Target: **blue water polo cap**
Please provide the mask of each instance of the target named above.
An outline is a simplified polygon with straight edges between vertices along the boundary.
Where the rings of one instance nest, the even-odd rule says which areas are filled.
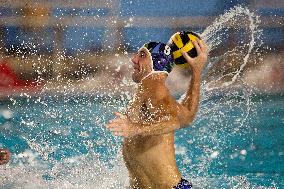
[[[170,47],[167,45],[163,43],[157,42],[150,42],[145,44],[144,44],[143,48],[144,46],[150,53],[152,58],[153,66],[153,70],[156,71],[164,71],[168,73],[170,73],[172,70],[174,65],[174,61],[172,52]]]

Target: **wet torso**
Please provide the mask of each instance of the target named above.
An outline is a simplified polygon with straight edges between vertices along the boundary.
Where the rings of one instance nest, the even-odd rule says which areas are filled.
[[[130,138],[125,138],[123,144],[123,156],[131,178],[136,181],[132,181],[132,188],[136,185],[140,186],[136,188],[153,188],[157,189],[162,188],[172,188],[180,178],[180,174],[176,165],[174,146],[174,132],[170,132],[172,133],[158,135],[138,136]],[[151,127],[151,124],[155,124],[161,120],[160,108],[153,106],[151,102],[155,96],[148,93],[138,92],[130,103],[126,112],[127,116],[131,122],[137,124],[142,127]]]

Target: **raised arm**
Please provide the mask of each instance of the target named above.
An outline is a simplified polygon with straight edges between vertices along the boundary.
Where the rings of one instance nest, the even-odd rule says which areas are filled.
[[[193,121],[198,109],[200,97],[200,96],[201,74],[207,61],[207,47],[205,43],[201,40],[196,40],[198,41],[193,41],[193,45],[194,45],[197,51],[197,57],[193,58],[189,57],[187,53],[185,52],[181,52],[188,63],[192,71],[192,75],[189,87],[186,93],[186,94],[185,98],[181,101],[181,105],[185,107],[188,110],[183,111],[183,113],[179,115],[180,119],[184,120],[184,124],[181,124],[181,128],[187,126]]]

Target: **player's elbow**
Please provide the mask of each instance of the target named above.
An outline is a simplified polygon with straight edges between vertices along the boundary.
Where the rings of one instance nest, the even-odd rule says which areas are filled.
[[[186,127],[190,126],[194,120],[195,119],[195,115],[193,115],[188,118],[187,119],[185,125],[184,123],[185,127]]]
[[[194,120],[196,115],[196,113],[193,113],[189,112],[184,116],[183,117],[180,122],[180,127],[182,128],[189,127]]]

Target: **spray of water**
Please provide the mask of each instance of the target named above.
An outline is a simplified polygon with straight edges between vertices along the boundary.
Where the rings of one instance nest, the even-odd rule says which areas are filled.
[[[104,129],[104,124],[111,118],[113,110],[123,110],[131,96],[125,87],[130,85],[129,78],[123,78],[123,82],[105,93],[95,96],[85,94],[84,99],[69,95],[77,89],[70,83],[57,89],[59,93],[50,96],[45,94],[37,98],[26,95],[25,100],[11,98],[9,110],[15,113],[14,118],[4,123],[2,128],[4,136],[9,139],[10,134],[18,135],[24,143],[22,147],[30,149],[25,151],[20,151],[13,158],[13,163],[0,167],[0,171],[6,173],[0,175],[0,188],[7,188],[125,188],[128,184],[127,172],[120,153],[120,138],[114,137]],[[179,139],[187,142],[181,142],[176,145],[178,159],[184,175],[189,176],[188,171],[190,171],[192,181],[201,188],[227,187],[234,188],[246,188],[251,187],[245,178],[234,177],[224,174],[221,181],[209,175],[212,164],[226,149],[231,136],[244,133],[243,131],[254,107],[250,99],[252,92],[240,78],[249,61],[258,61],[258,48],[261,44],[261,32],[258,28],[259,18],[245,7],[238,6],[229,10],[214,21],[201,35],[208,45],[211,53],[220,49],[233,30],[243,33],[245,37],[239,43],[233,44],[232,49],[210,58],[205,73],[206,80],[202,83],[202,101],[199,113],[192,127],[195,130],[186,130],[177,133]],[[220,61],[237,54],[238,65],[234,65],[234,70],[226,73],[232,66],[229,60],[225,66],[220,65]],[[197,147],[197,153],[191,155],[189,148]],[[24,110],[25,106],[35,107],[34,111]],[[237,127],[232,128],[231,120],[235,122]],[[101,86],[103,90],[111,86]],[[230,114],[232,119],[227,119]],[[224,67],[229,69],[222,71]],[[45,92],[49,92],[48,87]],[[122,94],[118,98],[117,94]]]
[[[261,31],[258,27],[260,22],[259,17],[252,12],[247,8],[239,6],[233,8],[229,11],[224,14],[214,21],[213,24],[206,28],[201,35],[207,43],[210,51],[212,51],[218,48],[220,49],[224,48],[220,46],[224,42],[224,38],[228,37],[229,31],[233,30],[238,33],[243,34],[243,36],[239,35],[240,41],[236,44],[234,44],[232,50],[228,49],[227,52],[217,58],[216,57],[212,57],[207,67],[212,68],[216,62],[216,58],[219,61],[227,56],[236,55],[241,54],[241,60],[240,65],[237,70],[221,76],[207,83],[204,87],[206,91],[227,87],[235,83],[239,78],[243,72],[245,68],[248,63],[250,56],[255,55],[254,59],[258,59],[260,55],[257,49],[262,45],[261,36],[262,29]],[[230,77],[229,81],[224,81],[217,86],[213,84],[221,80],[227,76],[231,76]]]
[[[188,167],[182,170],[184,176],[190,172],[190,177],[195,183],[199,183],[200,188],[251,188],[255,187],[248,182],[245,176],[241,178],[229,176],[225,174],[222,176],[222,181],[220,182],[220,176],[213,171],[212,167],[225,167],[230,165],[225,163],[222,157],[230,151],[232,159],[239,158],[241,154],[240,152],[231,152],[231,146],[235,145],[233,139],[237,136],[245,136],[249,133],[254,133],[253,128],[250,127],[250,122],[255,113],[255,106],[251,99],[254,93],[252,88],[248,86],[242,78],[242,74],[247,70],[249,65],[261,63],[261,54],[259,50],[262,44],[262,30],[258,27],[260,22],[259,17],[247,8],[240,6],[236,6],[225,13],[218,18],[209,26],[204,31],[201,36],[206,42],[209,48],[209,63],[205,69],[204,76],[205,79],[202,84],[202,97],[198,115],[192,126],[193,130],[188,130],[178,133],[178,140],[187,141],[188,148],[184,145],[178,145],[177,148],[185,149],[183,153],[177,155],[182,157],[180,163],[182,167]],[[237,149],[245,154],[252,149]],[[238,39],[233,41],[231,35]],[[252,145],[254,141],[246,141]],[[189,152],[194,150],[195,154]],[[187,157],[191,153],[190,158]]]

